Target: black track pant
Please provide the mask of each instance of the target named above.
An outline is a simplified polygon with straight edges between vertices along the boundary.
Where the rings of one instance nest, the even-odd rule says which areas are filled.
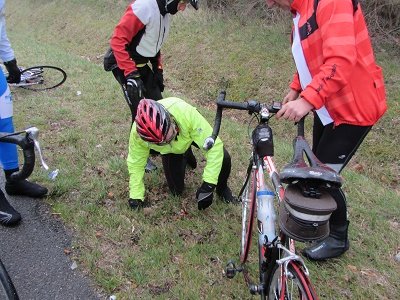
[[[154,74],[151,68],[147,65],[138,68],[139,73],[144,84],[146,90],[144,93],[144,97],[148,99],[157,100],[162,99],[162,95],[160,89],[158,85],[154,79]],[[115,79],[118,81],[122,88],[126,102],[127,102],[131,111],[132,119],[132,125],[136,116],[137,109],[140,99],[130,99],[126,92],[126,79],[122,70],[118,68],[112,70]]]
[[[177,195],[183,194],[184,186],[184,181],[186,165],[187,163],[186,154],[165,154],[167,155],[162,155],[162,159],[164,171],[169,188],[172,194]],[[216,186],[217,191],[223,191],[227,186],[227,181],[229,177],[231,170],[231,157],[224,147],[224,155],[222,167],[218,179],[217,188]],[[188,151],[191,151],[189,147]]]
[[[316,113],[314,115],[313,138],[313,151],[319,160],[340,173],[347,164],[358,148],[370,130],[372,126],[359,126],[344,124],[334,127],[333,128],[333,123],[323,126]],[[345,195],[341,189],[335,189],[330,192],[337,204],[337,208],[333,213],[330,219],[331,226],[342,226],[347,224],[347,212]]]

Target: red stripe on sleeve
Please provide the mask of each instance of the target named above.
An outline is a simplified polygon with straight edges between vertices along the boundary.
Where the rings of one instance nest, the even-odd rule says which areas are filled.
[[[124,71],[125,76],[129,74],[137,69],[135,63],[130,57],[128,52],[126,48],[130,43],[136,34],[145,27],[145,26],[134,13],[132,9],[131,5],[129,5],[117,26],[115,27],[110,43],[112,49],[117,62],[119,68]]]

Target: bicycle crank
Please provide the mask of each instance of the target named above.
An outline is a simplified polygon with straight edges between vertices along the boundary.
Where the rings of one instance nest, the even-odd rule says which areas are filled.
[[[234,261],[233,260],[229,260],[227,264],[225,269],[225,273],[226,277],[230,279],[234,278],[236,274],[243,271],[243,267],[242,266],[236,267],[236,265]]]

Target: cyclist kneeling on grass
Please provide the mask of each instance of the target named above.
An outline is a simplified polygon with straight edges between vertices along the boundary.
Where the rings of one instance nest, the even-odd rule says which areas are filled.
[[[146,99],[141,100],[138,106],[136,118],[131,130],[127,163],[130,176],[130,195],[129,204],[131,208],[136,209],[145,206],[144,196],[145,192],[143,177],[144,177],[146,162],[151,150],[155,150],[161,154],[165,174],[171,194],[178,195],[182,194],[184,187],[184,179],[186,164],[193,157],[188,157],[189,150],[192,144],[201,149],[205,141],[212,133],[212,127],[196,108],[178,98],[171,97],[157,101]],[[212,205],[214,188],[223,201],[230,202],[234,200],[227,183],[231,168],[231,158],[218,137],[214,146],[208,151],[202,150],[207,162],[203,174],[203,182],[196,194],[198,209],[204,209]]]

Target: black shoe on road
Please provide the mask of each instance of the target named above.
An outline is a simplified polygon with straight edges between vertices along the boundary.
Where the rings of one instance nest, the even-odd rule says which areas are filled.
[[[10,205],[2,191],[0,189],[0,224],[7,226],[13,226],[19,223],[21,219],[21,215]]]
[[[5,188],[7,194],[12,195],[26,196],[34,198],[41,198],[45,196],[48,192],[48,189],[38,184],[30,182],[26,180],[22,180],[18,181],[6,181]]]

